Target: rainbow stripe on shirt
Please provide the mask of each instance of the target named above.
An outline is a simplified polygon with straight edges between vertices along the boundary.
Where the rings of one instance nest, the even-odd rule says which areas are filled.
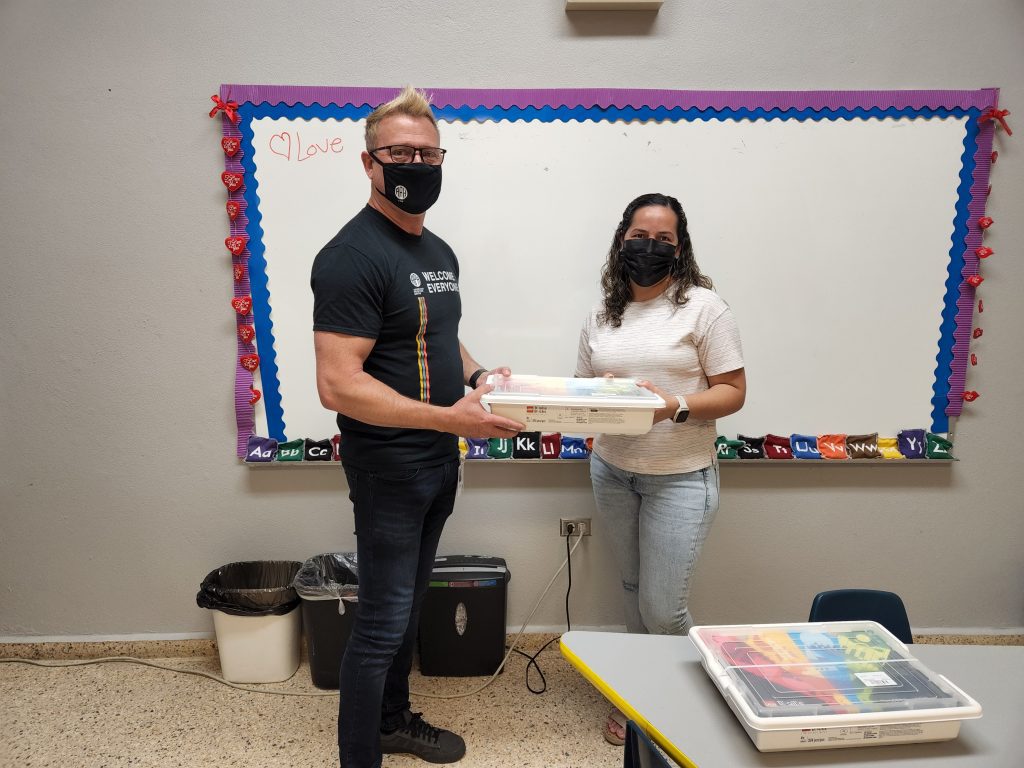
[[[418,298],[420,320],[419,329],[416,336],[417,363],[419,374],[420,401],[425,402],[430,402],[429,364],[425,336],[428,319],[427,305],[424,297]]]

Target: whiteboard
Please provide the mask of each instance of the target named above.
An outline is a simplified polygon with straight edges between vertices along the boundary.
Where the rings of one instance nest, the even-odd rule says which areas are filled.
[[[599,273],[623,208],[638,194],[657,191],[679,198],[687,214],[697,262],[736,314],[743,342],[749,392],[743,410],[718,422],[720,434],[875,433],[890,435],[909,427],[937,428],[933,401],[937,382],[950,375],[938,365],[944,313],[957,298],[947,285],[959,206],[965,205],[961,180],[973,116],[970,111],[857,119],[654,119],[560,120],[460,119],[439,109],[442,146],[447,148],[442,196],[427,215],[426,226],[450,243],[460,260],[463,312],[460,339],[487,366],[508,365],[521,374],[572,375],[579,331],[588,310],[599,300]],[[369,183],[362,169],[363,116],[311,118],[287,114],[252,114],[242,132],[248,174],[249,238],[261,258],[249,260],[251,270],[263,270],[267,297],[264,317],[255,317],[263,347],[254,386],[272,395],[254,406],[255,432],[280,439],[321,438],[335,434],[334,415],[323,410],[316,394],[309,273],[314,256],[369,199]],[[268,418],[267,400],[281,408]]]

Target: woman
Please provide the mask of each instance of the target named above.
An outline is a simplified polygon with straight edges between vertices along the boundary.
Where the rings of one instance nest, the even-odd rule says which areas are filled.
[[[612,546],[624,590],[627,630],[634,633],[685,634],[693,624],[686,604],[695,563],[718,508],[719,494],[715,419],[738,411],[744,403],[746,387],[740,340],[734,315],[696,265],[684,212],[675,197],[648,193],[630,202],[616,230],[602,274],[603,301],[590,314],[581,332],[576,373],[577,377],[612,376],[633,378],[666,402],[655,414],[653,428],[644,435],[601,435],[594,441],[591,474],[598,516]],[[604,727],[605,738],[614,744],[623,744],[626,719],[615,709]]]

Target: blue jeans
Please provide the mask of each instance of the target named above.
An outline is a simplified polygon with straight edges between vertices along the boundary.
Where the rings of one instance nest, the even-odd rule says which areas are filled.
[[[437,466],[408,470],[368,472],[345,466],[354,512],[357,541],[358,609],[340,669],[340,693],[338,733],[341,768],[377,768],[381,762],[379,728],[396,726],[399,714],[409,707],[409,677],[417,634],[419,612],[428,584],[443,527],[453,508],[457,488],[458,460]]]
[[[595,454],[591,456],[590,471],[600,525],[597,536],[605,530],[620,572],[624,595],[627,631],[633,633],[685,635],[693,625],[687,604],[693,570],[719,506],[719,478],[717,465],[687,473],[663,475],[640,474],[624,471],[602,460]]]

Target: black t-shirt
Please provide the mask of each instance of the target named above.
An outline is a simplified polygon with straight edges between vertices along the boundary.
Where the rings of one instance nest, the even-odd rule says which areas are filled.
[[[400,229],[379,212],[367,205],[318,254],[312,267],[311,284],[314,296],[314,331],[337,332],[376,340],[363,366],[364,371],[408,398],[441,406],[451,406],[464,395],[463,372],[458,335],[461,312],[458,262],[450,246],[427,229],[415,236]],[[409,468],[436,465],[458,457],[457,436],[434,431],[373,426],[339,414],[337,420],[341,436],[340,453],[344,463],[367,470]]]

